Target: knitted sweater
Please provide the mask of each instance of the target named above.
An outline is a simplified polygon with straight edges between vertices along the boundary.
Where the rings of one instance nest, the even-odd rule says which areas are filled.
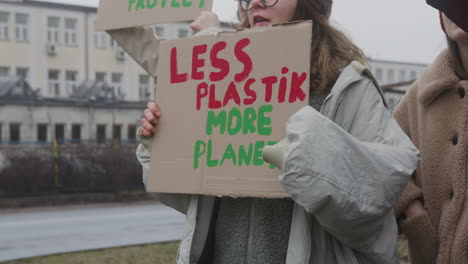
[[[214,227],[209,234],[212,245],[207,245],[204,256],[211,255],[205,263],[209,262],[219,264],[238,264],[242,263],[249,264],[285,264],[294,202],[290,199],[235,198],[223,197],[217,199],[217,208],[213,217]],[[318,111],[323,103],[327,94],[309,97],[309,104]]]

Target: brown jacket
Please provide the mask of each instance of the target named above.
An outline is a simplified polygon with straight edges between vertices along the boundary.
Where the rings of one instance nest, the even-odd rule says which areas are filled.
[[[397,216],[401,215],[410,203],[416,199],[421,199],[426,209],[425,213],[402,221],[400,226],[402,231],[408,236],[410,254],[413,264],[468,264],[468,178],[467,174],[468,152],[468,81],[460,81],[449,61],[449,52],[445,49],[435,61],[411,87],[394,113],[396,120],[421,151],[421,161],[416,172],[404,191],[396,208]]]

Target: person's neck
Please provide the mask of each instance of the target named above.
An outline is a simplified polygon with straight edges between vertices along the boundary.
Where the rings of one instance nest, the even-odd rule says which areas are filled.
[[[468,74],[468,43],[463,43],[465,44],[458,45],[461,61],[462,65],[464,69],[465,75]]]

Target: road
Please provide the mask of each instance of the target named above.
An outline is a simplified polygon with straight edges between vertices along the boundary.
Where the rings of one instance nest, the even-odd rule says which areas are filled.
[[[11,210],[0,210],[0,261],[59,253],[120,246],[169,241],[177,240],[181,238],[184,220],[184,216],[174,210],[154,202],[145,202],[129,204],[108,204],[77,206],[53,207]]]

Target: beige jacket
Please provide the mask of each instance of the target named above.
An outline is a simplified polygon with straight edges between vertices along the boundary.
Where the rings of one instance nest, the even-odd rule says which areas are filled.
[[[420,215],[402,221],[400,227],[407,236],[409,241],[410,254],[413,264],[468,264],[468,179],[467,175],[468,147],[468,81],[461,81],[456,75],[454,70],[449,61],[449,52],[445,49],[436,60],[413,85],[404,97],[395,111],[394,116],[402,128],[410,137],[421,152],[421,161],[411,182],[407,185],[397,206],[396,215],[401,215],[410,203],[417,198],[423,200],[426,212]]]

